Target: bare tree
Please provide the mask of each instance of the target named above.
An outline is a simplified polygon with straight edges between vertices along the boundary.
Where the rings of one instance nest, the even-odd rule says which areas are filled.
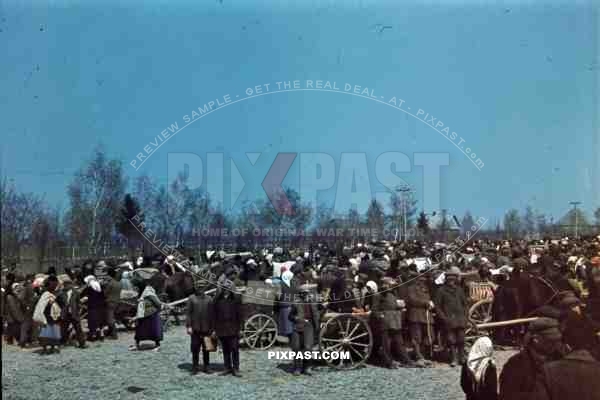
[[[26,243],[31,240],[32,230],[37,215],[42,206],[43,202],[42,198],[32,193],[21,193],[16,189],[15,184],[4,177],[0,185],[0,197],[1,215],[0,219],[1,229],[1,242],[2,258],[3,262],[19,263],[21,250]]]
[[[81,168],[76,174],[68,189],[71,207],[67,215],[67,221],[72,239],[80,245],[86,244],[91,250],[95,254],[101,243],[112,239],[114,231],[114,221],[119,217],[121,200],[123,198],[127,179],[123,176],[122,163],[117,160],[108,160],[100,146],[94,152],[92,160]]]
[[[520,234],[522,230],[522,224],[521,219],[517,210],[515,209],[511,209],[505,214],[504,219],[504,230],[508,237],[508,239],[512,239],[517,238]]]

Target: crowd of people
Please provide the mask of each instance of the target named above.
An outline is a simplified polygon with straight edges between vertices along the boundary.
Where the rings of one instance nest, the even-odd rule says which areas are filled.
[[[151,280],[131,282],[126,275],[119,277],[116,268],[100,261],[96,267],[103,267],[106,272],[101,278],[95,275],[97,270],[90,261],[82,267],[65,268],[65,274],[58,275],[55,267],[50,267],[47,273],[36,276],[31,274],[21,278],[16,270],[3,276],[2,295],[2,330],[7,344],[16,344],[23,349],[40,345],[43,354],[58,353],[60,347],[75,342],[80,349],[88,348],[86,342],[90,342],[119,339],[115,314],[126,288],[135,289],[137,301],[135,346],[131,349],[139,349],[141,340],[155,341],[157,350],[162,339],[162,325],[159,314],[163,306],[156,294],[156,290],[162,290],[163,279],[158,275]],[[81,322],[84,314],[87,329],[85,333]]]
[[[38,341],[45,351],[55,351],[74,337],[79,347],[86,348],[85,341],[117,338],[115,312],[124,290],[135,289],[137,297],[135,344],[130,349],[139,350],[141,341],[153,341],[157,351],[162,340],[161,311],[165,306],[161,299],[166,279],[180,273],[196,277],[216,276],[214,283],[201,278],[183,292],[187,298],[186,328],[190,338],[193,373],[210,372],[210,352],[217,337],[222,347],[226,374],[240,376],[239,340],[243,321],[241,296],[236,289],[256,280],[281,286],[275,304],[279,335],[287,337],[292,351],[312,350],[318,341],[320,318],[324,312],[367,314],[374,341],[370,362],[389,368],[428,368],[436,361],[446,362],[451,366],[462,366],[461,383],[468,399],[560,399],[569,394],[582,399],[599,399],[600,362],[600,236],[580,239],[544,240],[535,242],[478,240],[469,242],[437,243],[406,242],[362,244],[332,250],[323,245],[291,251],[280,248],[253,253],[250,257],[227,257],[220,251],[208,251],[201,266],[194,264],[188,272],[171,255],[158,266],[159,273],[146,280],[131,281],[129,270],[119,275],[115,266],[106,266],[107,276],[100,279],[89,264],[65,270],[60,280],[52,269],[42,283],[31,275],[21,279],[14,273],[7,275],[3,286],[2,313],[7,341],[26,347]],[[536,317],[529,323],[499,327],[477,341],[468,355],[465,350],[465,334],[472,326],[469,317],[473,283],[490,290],[493,297],[493,320],[502,321]],[[506,363],[498,379],[494,366],[492,339],[495,344],[519,346],[521,350]],[[311,375],[308,360],[295,360],[292,367],[294,375]],[[82,329],[79,309],[84,303],[87,309],[87,338]],[[139,259],[131,269],[153,265],[149,259]]]

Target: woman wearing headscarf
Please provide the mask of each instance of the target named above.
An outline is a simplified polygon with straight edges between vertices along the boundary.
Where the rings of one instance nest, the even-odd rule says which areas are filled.
[[[276,303],[278,319],[278,334],[290,338],[293,332],[293,325],[289,318],[289,316],[294,299],[294,295],[296,292],[292,286],[291,282],[294,275],[291,271],[286,271],[281,274],[281,292],[279,295]]]
[[[42,351],[44,354],[48,353],[47,347],[50,346],[50,353],[54,352],[58,352],[57,346],[59,345],[61,338],[61,331],[59,322],[61,314],[61,309],[57,302],[55,293],[59,283],[58,278],[54,275],[50,275],[46,281],[45,289],[36,305],[33,318],[35,322],[41,325],[41,329],[39,335],[39,341],[42,346]]]
[[[495,364],[493,358],[493,345],[489,337],[480,337],[474,344],[468,356],[467,361],[462,367],[461,376],[461,386],[463,391],[466,395],[466,400],[498,400],[497,377],[497,373]]]
[[[140,341],[155,341],[155,346],[154,351],[160,350],[160,343],[163,339],[162,324],[160,316],[160,311],[164,307],[158,296],[157,289],[160,289],[161,283],[160,273],[157,273],[151,278],[141,292],[138,302],[136,317],[135,342],[135,346],[131,346],[129,350],[140,350]]]
[[[105,308],[106,306],[105,297],[100,284],[94,275],[89,275],[84,278],[84,282],[86,286],[81,293],[81,298],[87,298],[86,302],[87,306],[88,336],[87,341],[103,340],[102,331],[105,320]]]

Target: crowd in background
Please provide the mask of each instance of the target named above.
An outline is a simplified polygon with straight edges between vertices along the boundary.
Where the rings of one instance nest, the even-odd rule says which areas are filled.
[[[3,332],[8,342],[24,347],[39,343],[45,352],[53,352],[73,339],[83,349],[88,341],[117,338],[116,313],[125,292],[134,291],[136,300],[134,350],[140,349],[140,341],[153,340],[157,351],[163,338],[160,315],[165,298],[169,301],[188,298],[187,323],[195,372],[199,370],[199,353],[202,348],[204,369],[208,367],[205,337],[218,336],[222,344],[228,373],[239,375],[239,339],[241,319],[235,287],[257,280],[281,286],[280,294],[275,304],[279,334],[288,338],[294,350],[310,349],[318,342],[319,315],[325,312],[367,314],[375,342],[370,361],[388,368],[409,367],[431,367],[436,360],[462,366],[461,382],[468,399],[493,398],[559,398],[559,394],[578,393],[581,399],[597,399],[600,392],[592,378],[600,369],[600,236],[579,239],[543,240],[534,242],[481,240],[468,242],[438,243],[405,242],[360,244],[333,250],[321,245],[305,249],[275,249],[251,252],[250,257],[226,257],[223,251],[208,251],[199,266],[192,258],[192,268],[187,272],[172,255],[154,265],[151,258],[140,258],[124,267],[102,261],[68,268],[60,276],[51,268],[41,280],[33,275],[20,277],[17,270],[4,276],[2,302]],[[531,323],[496,328],[490,334],[495,344],[520,346],[522,350],[506,364],[497,382],[490,343],[480,339],[468,355],[465,351],[465,337],[472,324],[469,318],[469,308],[473,303],[472,282],[489,289],[493,298],[493,321],[539,317]],[[146,280],[130,279],[135,269],[154,266],[161,272]],[[307,363],[294,363],[294,374],[310,374]],[[87,331],[82,330],[81,308],[85,303]],[[202,282],[207,270],[217,278],[217,282]],[[303,307],[309,293],[314,291],[310,307]],[[205,294],[210,287],[218,289],[214,298]],[[175,279],[178,275],[193,277],[191,286],[185,278]],[[234,284],[227,290],[223,289],[225,281]],[[177,282],[168,291],[165,282]],[[98,266],[106,273],[98,277]],[[302,301],[294,300],[297,293]]]

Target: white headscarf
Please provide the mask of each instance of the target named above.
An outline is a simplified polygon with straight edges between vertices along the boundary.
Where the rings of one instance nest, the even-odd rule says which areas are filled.
[[[493,344],[489,337],[485,336],[476,340],[469,353],[467,361],[467,366],[474,376],[477,383],[479,383],[487,368],[490,363],[493,363]]]
[[[372,290],[372,292],[376,293],[378,289],[377,284],[373,281],[368,281],[366,284],[366,286]]]
[[[101,286],[97,279],[92,275],[88,275],[88,276],[84,278],[84,281],[87,286],[91,287],[94,291],[99,292],[101,292]]]

